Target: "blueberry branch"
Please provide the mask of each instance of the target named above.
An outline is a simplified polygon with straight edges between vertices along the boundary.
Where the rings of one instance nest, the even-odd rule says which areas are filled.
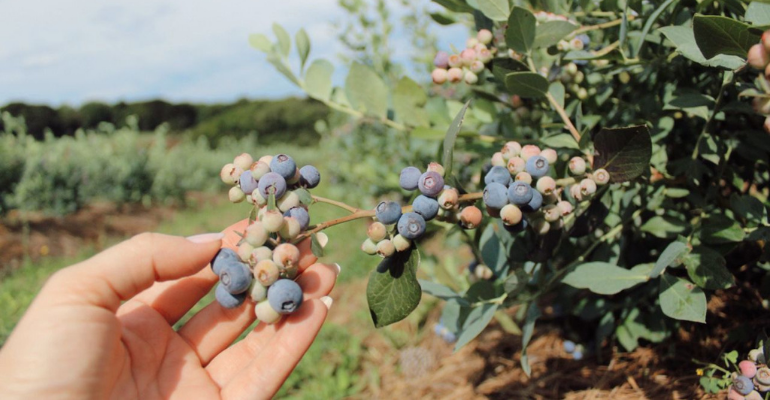
[[[564,109],[549,92],[546,92],[545,95],[553,107],[560,116],[564,123],[567,128],[575,139],[577,143],[580,143],[581,136],[571,121],[569,117]],[[528,65],[532,73],[537,73],[537,70],[533,61],[531,57],[527,58]]]
[[[346,210],[352,213],[355,213],[361,211],[360,209],[354,207],[338,201],[318,196],[312,195],[314,203],[324,203],[332,205]]]

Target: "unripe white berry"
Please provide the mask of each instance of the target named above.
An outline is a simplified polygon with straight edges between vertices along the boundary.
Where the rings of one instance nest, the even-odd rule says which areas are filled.
[[[459,192],[454,188],[448,188],[443,190],[440,194],[438,198],[439,205],[442,209],[449,210],[453,208],[457,205],[459,197]]]
[[[532,225],[534,232],[540,235],[544,235],[548,233],[550,229],[550,223],[543,219],[537,219],[532,222]]]
[[[600,186],[609,183],[610,179],[610,177],[609,173],[605,169],[601,168],[599,169],[598,169],[593,172],[592,177],[595,183]]]
[[[363,250],[366,254],[373,255],[377,253],[377,247],[376,243],[372,241],[373,240],[367,238],[362,244],[361,248],[362,252]]]
[[[491,31],[487,29],[480,29],[477,34],[477,38],[478,42],[485,44],[489,44],[492,40],[493,39],[493,35]]]
[[[471,37],[473,38],[468,38],[466,41],[466,48],[473,49],[474,49],[477,44],[479,44],[479,40],[476,38]]]
[[[270,172],[270,166],[261,161],[257,161],[251,165],[249,169],[250,169],[251,173],[255,180],[258,180],[267,173]]]
[[[585,196],[589,196],[594,194],[597,190],[597,186],[595,182],[591,179],[585,179],[581,180],[580,187],[581,193]]]
[[[260,221],[255,221],[246,228],[246,233],[244,238],[251,246],[258,247],[262,246],[267,240],[269,236],[267,231],[265,230]]]
[[[557,152],[553,149],[548,148],[541,151],[540,155],[544,157],[547,160],[550,165],[554,165],[557,161],[558,160],[558,156]]]
[[[385,239],[376,244],[376,248],[377,254],[383,257],[388,257],[392,255],[395,251],[395,247],[392,241],[388,239]]]
[[[268,232],[275,233],[279,232],[282,227],[284,223],[284,218],[282,214],[277,210],[268,210],[263,212],[264,213],[261,219],[260,219],[264,227]]]
[[[282,315],[280,314],[272,308],[267,300],[264,300],[256,304],[255,309],[255,313],[256,317],[260,322],[268,324],[273,324],[281,320]]]
[[[427,171],[433,171],[438,173],[439,175],[444,176],[445,171],[444,167],[440,164],[436,162],[430,162],[427,168]]]
[[[551,195],[556,188],[556,183],[554,179],[549,176],[545,176],[540,178],[539,178],[536,184],[536,188],[540,193],[544,195]]]
[[[385,225],[377,221],[370,224],[367,231],[367,235],[372,241],[376,243],[381,241],[387,237],[387,229]]]
[[[586,162],[583,158],[579,157],[573,157],[569,162],[569,168],[571,173],[575,175],[581,175],[585,173],[586,167]]]
[[[241,260],[245,262],[248,262],[250,258],[251,254],[255,247],[251,245],[247,242],[242,242],[242,243],[238,245],[237,252],[238,255]]]
[[[558,207],[562,215],[562,216],[566,216],[570,214],[573,210],[573,207],[571,203],[565,200],[564,200],[557,202],[557,207]]]
[[[446,82],[448,78],[448,73],[446,69],[440,68],[436,68],[431,72],[432,79],[435,84],[442,84]]]
[[[406,250],[410,248],[411,246],[411,240],[407,239],[406,238],[399,234],[398,234],[392,240],[395,250],[401,252]]]
[[[452,68],[458,68],[462,67],[463,63],[460,57],[460,55],[456,54],[454,54],[449,56],[448,60],[448,64],[450,68],[450,72]]]
[[[574,199],[575,198],[578,202],[583,200],[583,196],[581,190],[580,184],[575,184],[570,186],[570,193]]]
[[[534,156],[539,155],[541,151],[538,146],[532,145],[525,145],[524,147],[523,145],[520,155],[520,157],[526,161],[530,158]]]
[[[514,175],[525,171],[526,167],[526,162],[520,157],[516,156],[509,159],[507,166],[508,169],[511,174]]]
[[[547,205],[542,208],[544,219],[549,222],[553,222],[559,220],[561,217],[561,211],[556,205],[550,204],[552,205]]]
[[[478,75],[471,71],[467,71],[465,74],[464,79],[465,83],[471,85],[476,84],[478,81]]]
[[[522,219],[522,213],[520,209],[516,205],[510,204],[506,204],[500,211],[500,216],[504,224],[510,226],[518,224]]]
[[[239,203],[245,200],[246,196],[246,195],[239,187],[235,186],[228,191],[229,200],[234,203]]]
[[[242,153],[234,158],[233,164],[241,169],[242,171],[249,170],[253,162],[253,159],[251,155],[247,153]]]
[[[492,166],[506,166],[507,164],[501,152],[498,152],[494,153],[491,159],[491,162]]]
[[[503,156],[506,160],[510,160],[511,158],[519,156],[522,149],[522,146],[518,142],[514,141],[509,141],[502,147],[501,152]]]
[[[290,240],[296,238],[301,232],[301,226],[299,222],[296,218],[290,217],[284,217],[284,223],[279,233],[282,238]]]
[[[252,251],[250,260],[255,264],[261,261],[266,260],[272,260],[272,249],[266,246],[262,246],[257,248]]]
[[[448,70],[447,79],[452,83],[456,83],[460,82],[463,78],[463,74],[462,69],[455,67],[453,67]]]
[[[517,174],[516,173],[515,180],[518,181],[522,181],[526,183],[531,185],[532,183],[532,175],[526,172],[521,172]]]
[[[243,170],[239,168],[232,163],[228,163],[222,167],[220,173],[220,177],[223,182],[229,185],[235,185],[243,171]]]
[[[277,201],[277,205],[278,209],[282,212],[286,212],[291,209],[300,205],[300,200],[298,195],[293,191],[289,191]]]

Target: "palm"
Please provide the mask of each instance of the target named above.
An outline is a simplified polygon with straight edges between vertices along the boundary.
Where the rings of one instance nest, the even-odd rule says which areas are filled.
[[[144,235],[110,249],[80,264],[63,270],[50,279],[0,353],[0,398],[4,389],[42,398],[122,398],[269,398],[274,394],[313,341],[326,316],[327,307],[319,298],[331,292],[339,268],[317,263],[309,252],[309,243],[301,244],[300,277],[296,280],[303,289],[305,301],[298,311],[275,325],[260,324],[242,340],[230,346],[254,321],[253,302],[228,310],[213,302],[198,312],[176,331],[173,327],[216,284],[217,276],[206,265],[219,248],[219,241],[208,244],[194,244],[182,238],[159,235]],[[244,221],[229,227],[221,244],[232,248],[239,238],[233,231],[243,231]]]

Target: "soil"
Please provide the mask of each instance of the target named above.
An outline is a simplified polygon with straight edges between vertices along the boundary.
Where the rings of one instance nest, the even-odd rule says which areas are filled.
[[[531,378],[520,369],[521,337],[506,333],[495,321],[475,340],[458,351],[432,332],[432,327],[438,321],[440,309],[435,309],[428,315],[424,327],[418,330],[414,323],[403,321],[392,328],[419,340],[410,340],[410,346],[398,349],[382,334],[370,334],[364,339],[365,353],[361,379],[376,375],[355,398],[368,399],[599,399],[724,399],[726,394],[708,395],[700,388],[692,358],[714,362],[736,325],[748,323],[757,331],[769,322],[768,318],[744,319],[735,316],[756,315],[757,310],[746,310],[739,299],[762,297],[747,287],[717,293],[709,303],[709,327],[693,324],[678,332],[675,339],[676,351],[672,352],[671,342],[663,345],[644,344],[630,354],[606,345],[602,354],[603,362],[589,356],[577,362],[562,349],[563,331],[557,319],[548,320],[548,314],[538,324],[528,349],[532,370]],[[67,217],[56,218],[33,214],[26,216],[28,232],[19,214],[12,214],[0,221],[0,275],[21,266],[24,256],[24,237],[28,237],[29,256],[33,261],[45,256],[76,256],[83,246],[93,246],[98,250],[116,238],[122,238],[155,228],[161,220],[172,217],[175,210],[169,207],[118,206],[110,204],[95,204]],[[366,308],[365,281],[355,281],[332,293],[335,302],[329,317],[331,321],[354,328],[353,315]],[[749,349],[738,349],[743,355]]]

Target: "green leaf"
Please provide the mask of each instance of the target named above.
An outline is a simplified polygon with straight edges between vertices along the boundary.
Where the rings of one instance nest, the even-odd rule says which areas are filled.
[[[690,193],[688,189],[680,188],[666,188],[664,192],[664,193],[667,197],[674,198],[683,198],[689,195],[689,193]]]
[[[505,85],[511,94],[515,94],[525,98],[530,97],[542,97],[548,92],[549,86],[548,80],[544,77],[536,73],[530,72],[515,72],[505,75]]]
[[[720,16],[712,16],[696,15],[693,20],[693,29],[696,43],[706,59],[710,59],[720,54],[737,56],[745,59],[750,47],[759,42],[761,36],[750,31],[748,25],[731,18]]]
[[[329,100],[332,90],[332,75],[334,71],[334,66],[328,61],[323,59],[319,59],[312,62],[305,74],[305,92],[311,97],[324,102]]]
[[[267,57],[267,61],[271,64],[282,74],[293,83],[299,87],[301,87],[301,84],[294,74],[285,62],[285,61],[279,58],[274,54],[272,54]]]
[[[760,200],[750,195],[739,196],[738,194],[733,193],[730,198],[730,206],[739,218],[746,220],[750,225],[754,225],[766,222],[766,211],[764,206]]]
[[[278,40],[279,51],[280,50],[284,57],[288,57],[291,49],[291,38],[287,31],[283,27],[276,23],[273,22],[272,29]]]
[[[492,71],[494,76],[496,80],[502,84],[504,84],[506,75],[512,72],[529,72],[528,66],[520,61],[514,59],[506,58],[498,58],[494,60],[492,66]]]
[[[745,12],[744,19],[754,25],[766,25],[770,24],[770,4],[759,2],[761,1],[754,1],[749,3],[748,7]]]
[[[597,294],[615,294],[621,291],[632,287],[638,284],[649,280],[649,276],[645,274],[637,274],[632,271],[604,262],[591,262],[580,265],[564,277],[563,283],[567,284],[576,288],[584,289],[588,289]]]
[[[308,190],[303,188],[298,188],[300,189],[295,189],[294,192],[299,197],[301,205],[302,204],[308,206],[312,204],[313,200],[312,196]]]
[[[530,278],[528,274],[521,268],[517,268],[511,274],[507,276],[504,282],[504,289],[509,298],[513,298],[524,290]]]
[[[250,34],[248,40],[249,38],[249,44],[254,48],[263,52],[268,53],[272,48],[273,43],[269,40],[267,36],[263,34]]]
[[[461,128],[465,114],[470,103],[469,99],[459,111],[450,125],[447,131],[443,144],[443,153],[442,162],[445,169],[444,177],[449,177],[451,174],[453,166],[453,157],[454,145]]]
[[[345,88],[348,99],[353,107],[355,109],[363,111],[367,114],[383,118],[387,116],[388,90],[381,78],[369,67],[355,61],[351,67],[345,83]]]
[[[304,29],[300,29],[295,35],[295,39],[297,50],[300,60],[301,69],[304,69],[305,64],[307,60],[311,47],[311,43],[309,37]]]
[[[323,247],[318,240],[317,236],[314,232],[311,236],[311,251],[314,256],[318,258],[323,257],[324,253],[324,251]]]
[[[421,86],[408,77],[403,77],[397,84],[393,94],[393,106],[395,113],[395,117],[400,121],[411,126],[429,126],[429,121],[427,113],[424,108],[427,101],[427,96]]]
[[[393,256],[385,258],[370,275],[367,287],[367,298],[372,319],[377,328],[383,327],[399,321],[405,318],[418,306],[421,295],[421,289],[416,277],[416,271],[420,261],[419,251],[413,249],[402,252],[396,252]]]
[[[688,229],[689,225],[683,221],[666,216],[654,216],[644,223],[640,228],[641,231],[650,233],[654,236],[665,239],[668,238],[674,238],[679,234],[684,232]]]
[[[509,48],[520,53],[528,53],[534,44],[536,29],[536,20],[533,14],[528,10],[518,6],[514,6],[512,11],[508,19],[508,25],[505,34],[506,43]]]
[[[554,98],[557,102],[562,108],[564,107],[565,93],[565,87],[561,82],[557,81],[550,84],[549,88],[549,92]]]
[[[705,323],[706,311],[706,297],[704,292],[694,284],[686,280],[667,274],[663,274],[660,279],[659,292],[659,299],[662,311],[666,315],[674,319]]]
[[[675,241],[669,244],[664,251],[660,254],[653,270],[650,274],[651,279],[657,277],[668,267],[675,267],[679,265],[683,262],[683,258],[689,251],[689,249],[685,242]]]
[[[422,292],[429,294],[433,296],[447,301],[452,300],[457,301],[460,305],[465,306],[470,306],[470,304],[456,292],[452,289],[444,285],[430,281],[418,279]]]
[[[562,21],[556,20],[542,23],[537,26],[533,46],[535,48],[549,47],[556,44],[561,40],[577,29],[577,26],[567,21]]]
[[[528,377],[531,375],[531,368],[527,353],[527,347],[532,337],[536,320],[542,315],[536,303],[537,302],[532,302],[528,308],[527,311],[525,322],[522,329],[522,352],[521,359],[522,369]]]
[[[635,57],[640,51],[645,42],[645,39],[651,28],[657,19],[667,7],[674,3],[674,0],[667,0],[659,6],[646,20],[645,24],[637,42],[631,52],[631,58]]]
[[[560,133],[549,136],[541,138],[540,142],[546,147],[555,148],[565,148],[579,150],[578,144],[573,137],[569,134],[564,133]]]
[[[713,290],[731,288],[734,284],[734,278],[726,267],[726,261],[720,253],[705,246],[698,246],[693,249],[691,253],[684,258],[684,263],[690,277],[694,283],[703,288]]]
[[[494,304],[483,304],[483,305],[475,308],[468,314],[454,348],[454,352],[460,349],[465,345],[479,335],[489,323],[500,305]]]
[[[503,270],[507,265],[507,259],[505,250],[501,244],[500,240],[495,233],[495,224],[488,224],[482,234],[479,244],[479,248],[481,252],[481,261],[493,271],[499,277],[504,271]]]
[[[723,215],[713,215],[703,221],[700,237],[704,243],[715,244],[720,244],[744,241],[745,233],[738,222],[731,219]]]
[[[473,13],[474,9],[468,5],[465,1],[461,0],[431,0],[434,2],[444,7],[448,10],[463,13],[461,12]]]
[[[506,21],[510,13],[510,6],[508,0],[477,0],[478,8],[485,16],[494,21]]]
[[[256,221],[258,213],[258,207],[255,205],[251,210],[248,218],[249,224],[254,223],[252,222]]]
[[[611,182],[620,183],[632,180],[648,171],[652,154],[652,142],[648,128],[644,125],[630,126],[632,127],[610,129],[604,128],[594,136],[593,140],[596,153],[593,166],[606,169],[609,173]]]
[[[740,57],[729,55],[718,55],[708,60],[702,54],[695,41],[694,33],[692,28],[684,26],[669,26],[658,29],[664,35],[675,45],[678,52],[684,57],[707,67],[719,67],[734,70],[740,68],[745,64],[744,60]]]
[[[451,25],[457,22],[458,21],[451,16],[447,14],[439,13],[429,13],[430,16],[434,21],[440,25]]]
[[[437,140],[442,139],[446,136],[446,132],[436,129],[425,127],[415,127],[410,133],[410,138],[429,140]]]

